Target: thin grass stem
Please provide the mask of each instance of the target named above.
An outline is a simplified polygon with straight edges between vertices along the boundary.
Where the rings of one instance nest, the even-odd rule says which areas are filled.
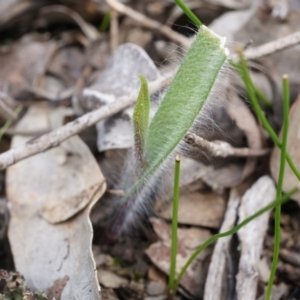
[[[169,282],[169,288],[171,297],[173,297],[176,291],[175,289],[176,287],[176,282],[175,278],[176,272],[176,265],[177,247],[177,243],[178,221],[178,215],[179,197],[179,193],[180,171],[180,159],[179,155],[177,155],[175,161],[174,187],[173,209],[172,220],[172,234],[171,255],[170,273]]]
[[[254,84],[252,80],[251,80],[253,87],[254,90],[257,96],[264,104],[266,106],[270,109],[273,107],[271,102],[265,94]]]
[[[289,88],[288,76],[284,74],[283,79],[283,123],[282,138],[282,142],[280,162],[280,166],[278,179],[277,190],[277,198],[281,197],[282,193],[283,180],[284,180],[285,167],[287,142],[288,131],[289,121],[289,101],[290,97]],[[280,229],[281,209],[281,204],[277,204],[275,211],[275,235],[274,244],[273,257],[270,276],[269,278],[267,290],[265,299],[270,300],[272,293],[272,288],[276,272],[278,262],[280,247],[280,235],[281,227]]]
[[[295,194],[299,190],[297,186],[289,191],[283,196],[261,209],[230,230],[229,231],[217,234],[214,235],[204,242],[190,257],[184,266],[181,270],[177,278],[175,291],[176,291],[181,280],[186,271],[191,264],[201,252],[216,240],[219,238],[225,237],[231,235],[235,233],[241,228],[250,222],[264,213],[272,209],[278,205],[278,204],[282,204],[289,200],[291,196]]]
[[[271,109],[273,107],[272,103],[264,93],[255,85],[250,76],[249,75],[250,79],[250,83],[254,91],[257,96],[267,107]],[[243,78],[242,69],[241,71],[241,66],[237,63],[232,60],[230,60],[230,63],[232,66],[241,77]]]
[[[99,29],[100,32],[106,32],[108,29],[110,22],[111,18],[111,14],[110,11],[107,11],[104,16],[100,24]]]
[[[203,24],[202,23],[199,19],[189,8],[183,1],[184,0],[175,0],[176,3],[189,18],[193,23],[199,27]]]

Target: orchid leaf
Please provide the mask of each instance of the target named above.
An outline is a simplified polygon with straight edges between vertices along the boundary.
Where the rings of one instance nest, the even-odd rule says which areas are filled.
[[[144,153],[144,146],[145,138],[147,133],[149,121],[150,103],[150,98],[147,81],[143,75],[139,75],[140,81],[141,81],[141,85],[137,101],[135,107],[133,115],[134,139],[135,143],[134,147],[135,151],[135,154],[140,162],[143,160]]]
[[[180,142],[191,127],[204,105],[208,100],[213,89],[217,81],[218,76],[227,59],[228,51],[224,46],[225,42],[225,38],[220,37],[203,25],[202,24],[196,37],[169,88],[149,127],[145,142],[145,155],[149,164],[144,176],[144,180],[156,171],[175,149]]]

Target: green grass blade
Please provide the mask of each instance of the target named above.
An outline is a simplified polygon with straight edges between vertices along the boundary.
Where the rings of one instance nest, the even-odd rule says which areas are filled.
[[[286,155],[287,141],[289,121],[289,102],[290,96],[288,78],[286,74],[283,78],[283,112],[284,116],[283,120],[282,141],[281,151],[280,166],[277,187],[277,198],[281,197],[282,193],[282,188],[284,179],[285,165]],[[273,256],[270,278],[269,278],[267,290],[265,300],[271,300],[272,288],[275,276],[278,262],[280,246],[280,232],[281,204],[277,204],[275,212],[275,236]]]
[[[135,107],[133,115],[133,119],[134,137],[135,144],[134,146],[135,154],[139,162],[142,163],[144,155],[144,145],[145,139],[148,129],[149,120],[150,106],[150,98],[147,81],[143,75],[139,75],[141,83],[140,89],[137,101]]]
[[[155,171],[172,152],[183,138],[194,122],[206,101],[207,101],[214,86],[221,69],[226,61],[228,49],[224,48],[225,39],[218,36],[203,25],[200,28],[195,40],[185,58],[150,125],[145,143],[145,154],[150,164],[145,176],[147,176]]]
[[[261,101],[262,103],[263,101],[264,105],[271,109],[273,106],[271,102],[265,94],[253,83],[252,82],[254,90],[257,96]]]
[[[207,240],[198,248],[195,251],[190,257],[184,266],[181,270],[178,276],[178,278],[176,282],[176,291],[183,276],[191,264],[202,251],[219,238],[225,237],[231,235],[235,233],[241,228],[250,222],[264,213],[272,209],[278,205],[278,204],[282,204],[289,200],[293,194],[294,195],[299,190],[298,188],[294,188],[287,193],[283,196],[261,209],[251,216],[246,219],[242,222],[230,230],[229,231],[217,234],[214,235]]]
[[[254,90],[256,95],[267,107],[271,109],[273,107],[272,103],[268,98],[253,82],[250,76],[249,75],[250,80],[250,84]],[[234,68],[239,75],[243,78],[242,69],[241,71],[241,66],[237,63],[232,60],[230,60],[230,63]]]
[[[176,3],[190,19],[194,24],[200,27],[202,24],[202,23],[199,19],[188,7],[183,1],[184,0],[175,0]]]
[[[172,223],[172,233],[171,254],[170,272],[169,283],[169,288],[171,296],[171,297],[174,296],[175,292],[176,283],[175,279],[176,271],[176,266],[177,244],[178,215],[179,197],[179,193],[180,171],[180,160],[179,156],[177,156],[175,162],[174,186],[173,206]]]

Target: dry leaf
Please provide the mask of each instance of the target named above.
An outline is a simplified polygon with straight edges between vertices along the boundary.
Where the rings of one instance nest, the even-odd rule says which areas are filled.
[[[181,195],[180,197],[178,213],[178,223],[181,224],[202,226],[210,228],[219,228],[223,219],[224,214],[226,205],[224,198],[216,194],[212,193],[204,193],[194,192],[192,193],[186,193]],[[172,220],[172,215],[173,207],[172,202],[168,202],[165,206],[158,211],[158,215],[163,218],[168,220]]]
[[[29,288],[43,291],[49,296],[64,300],[81,300],[100,299],[99,292],[99,286],[96,278],[94,262],[91,249],[92,229],[89,217],[90,210],[94,203],[101,197],[105,189],[105,181],[97,164],[89,149],[78,137],[74,136],[56,147],[11,166],[7,171],[6,185],[11,217],[9,228],[9,237],[15,263],[16,269],[24,275]],[[50,111],[45,106],[36,106],[30,108],[27,113],[17,126],[17,129],[32,131],[42,130],[51,126],[51,122],[61,116],[63,108],[57,108]],[[12,143],[13,147],[30,141],[31,137],[15,136]]]
[[[160,219],[152,218],[151,221],[156,232],[160,240],[149,247],[146,251],[146,253],[153,263],[166,274],[169,274],[170,267],[171,247],[171,228],[169,224]],[[178,246],[176,271],[177,275],[187,261],[192,253],[205,241],[211,236],[210,232],[208,230],[197,228],[192,228],[188,229],[178,229]],[[193,295],[201,295],[203,292],[204,285],[211,249],[207,248],[200,254],[196,258],[185,274],[182,279],[181,284],[187,291]]]
[[[238,231],[238,236],[240,240],[241,248],[241,255],[239,263],[239,270],[237,276],[237,281],[236,288],[238,300],[249,299],[247,300],[256,299],[256,292],[258,280],[258,266],[263,246],[264,239],[268,226],[270,211],[269,211],[253,220]],[[273,180],[268,176],[263,176],[256,181],[247,191],[242,198],[239,210],[239,222],[241,222],[276,199],[276,189]]]
[[[232,236],[228,236],[217,240],[214,248],[205,284],[204,300],[222,300],[228,298],[230,291],[228,280],[224,280],[227,274],[230,262],[232,258],[230,254],[230,245],[231,247]],[[238,194],[237,189],[233,188],[231,191],[230,196],[227,207],[222,226],[219,232],[225,232],[231,229],[235,225],[237,214],[238,207],[240,203],[240,198]],[[214,293],[210,292],[214,289]]]

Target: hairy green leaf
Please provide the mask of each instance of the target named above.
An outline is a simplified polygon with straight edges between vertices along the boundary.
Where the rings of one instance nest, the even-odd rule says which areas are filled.
[[[226,60],[227,56],[227,49],[224,47],[225,39],[218,36],[203,25],[201,26],[194,42],[190,48],[182,64],[166,94],[162,102],[149,127],[145,142],[145,153],[149,166],[145,174],[146,178],[158,169],[163,162],[172,152],[183,138],[192,125],[204,105],[208,99],[217,79],[218,75]]]

